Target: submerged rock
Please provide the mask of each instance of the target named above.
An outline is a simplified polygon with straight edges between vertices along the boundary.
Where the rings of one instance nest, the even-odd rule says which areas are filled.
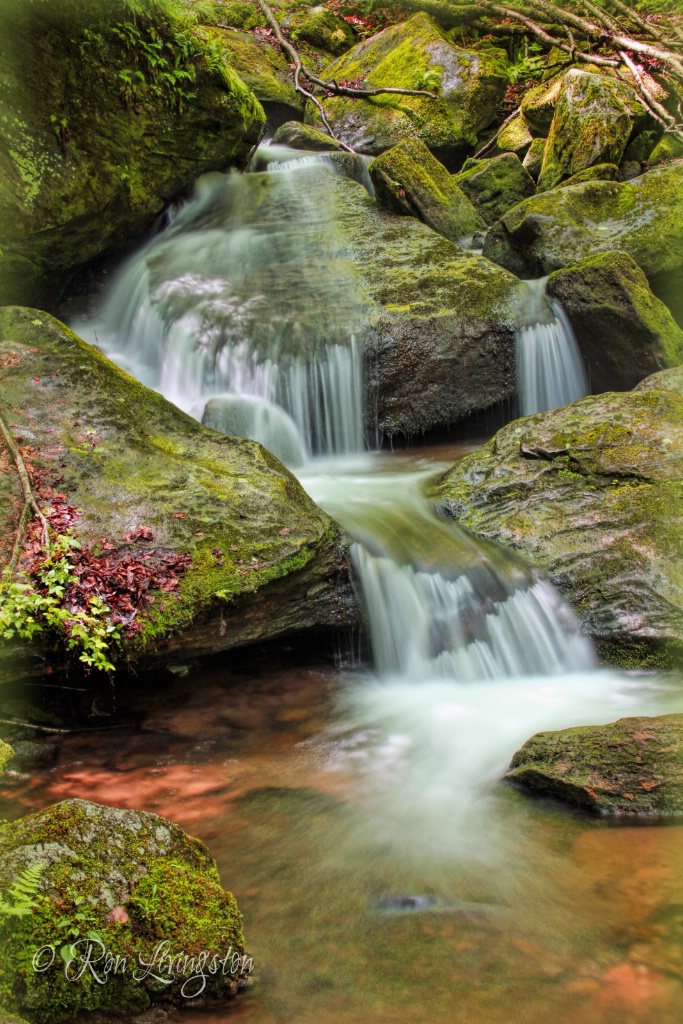
[[[44,486],[51,485],[61,493],[50,500],[75,508],[70,529],[82,544],[91,545],[95,557],[153,559],[165,555],[190,555],[192,564],[180,575],[177,592],[157,591],[139,618],[141,631],[125,640],[119,657],[137,658],[145,655],[182,650],[184,658],[312,627],[333,627],[349,621],[352,600],[339,546],[339,528],[309,498],[287,469],[256,442],[221,435],[197,423],[155,392],[144,387],[53,318],[35,311],[9,307],[0,313],[0,358],[3,362],[3,398],[12,409],[12,432],[31,446],[32,460]],[[14,524],[20,511],[16,474],[5,474],[0,506]]]
[[[199,173],[213,169],[244,165],[265,124],[265,114],[250,90],[227,66],[218,65],[190,24],[171,16],[163,2],[152,0],[144,17],[132,18],[127,0],[113,6],[90,0],[61,0],[56,4],[5,0],[0,7],[0,35],[3,51],[0,130],[5,157],[0,172],[0,300],[55,307],[72,278],[93,259],[125,251],[151,224],[167,203],[188,188]]]
[[[540,189],[551,189],[565,179],[596,164],[619,164],[632,134],[654,125],[654,119],[632,88],[628,84],[610,76],[572,67],[563,77],[556,103],[538,185]]]
[[[109,807],[82,800],[67,800],[0,827],[0,887],[6,900],[11,883],[22,877],[31,894],[32,913],[14,918],[8,938],[11,966],[0,982],[2,1004],[40,1024],[68,1019],[83,1011],[135,1015],[159,1000],[183,1005],[190,992],[197,996],[204,983],[206,996],[229,998],[247,983],[248,967],[240,962],[245,954],[241,915],[232,894],[223,890],[214,860],[204,844],[157,814]],[[183,961],[206,952],[208,960],[228,958],[226,971],[202,972]],[[170,957],[182,956],[172,969],[144,971],[143,963],[151,964],[161,942]],[[105,982],[95,984],[89,966],[76,978],[90,944],[90,962]],[[103,949],[119,960],[119,969],[105,975]],[[70,978],[65,970],[71,942],[76,944]],[[31,956],[39,950],[37,971],[31,966]],[[173,983],[166,984],[151,977],[162,974]]]
[[[644,271],[657,294],[670,283],[673,290],[680,291],[680,275],[683,270],[683,163],[662,166],[642,175],[631,183],[591,181],[538,194],[506,213],[487,233],[483,251],[485,256],[523,277],[539,277],[597,253],[618,249],[626,251]]]
[[[416,217],[451,241],[469,246],[475,234],[485,231],[486,225],[454,178],[430,152],[424,143],[417,139],[408,139],[386,151],[372,162],[369,169],[377,201],[395,213]]]
[[[677,816],[683,814],[683,715],[674,714],[657,717],[625,718],[604,726],[581,727],[536,734],[515,754],[505,778],[533,795],[553,798],[594,813],[611,816]]]
[[[677,325],[668,309],[650,290],[646,277],[631,257],[624,252],[614,251],[587,258],[550,275],[546,292],[560,302],[573,327],[589,376],[591,390],[596,393],[612,390],[629,390],[644,378],[657,371],[683,363],[683,331]]]
[[[487,225],[495,223],[504,213],[535,194],[535,185],[531,176],[514,153],[506,153],[494,158],[479,161],[453,178],[455,182],[470,200]]]
[[[671,665],[683,651],[683,396],[667,388],[668,372],[649,378],[636,391],[591,396],[564,408],[511,422],[480,450],[457,463],[441,480],[438,491],[441,509],[479,535],[518,549],[546,571],[573,607],[606,662],[617,665]]]
[[[404,22],[396,24],[360,43],[325,69],[327,80],[361,82],[364,87],[394,87],[438,92],[438,98],[386,94],[363,100],[334,96],[323,101],[326,116],[336,136],[360,152],[376,155],[407,138],[419,138],[449,167],[458,165],[476,143],[478,133],[494,121],[498,104],[507,84],[507,59],[503,50],[482,43],[478,49],[463,49],[454,45],[426,14],[420,12]],[[314,107],[308,107],[305,120],[318,126],[320,118]]]

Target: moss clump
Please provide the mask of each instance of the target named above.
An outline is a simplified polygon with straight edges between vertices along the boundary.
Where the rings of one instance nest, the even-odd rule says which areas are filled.
[[[503,127],[496,140],[496,148],[502,152],[513,152],[522,158],[532,144],[533,138],[527,124],[522,116],[518,114]]]
[[[221,4],[220,22],[232,27],[248,31],[257,27],[266,27],[266,21],[261,11],[254,4],[237,0]]]
[[[660,370],[683,363],[683,333],[664,304],[654,296],[644,274],[629,255],[617,251],[592,256],[550,275],[547,288],[549,294],[560,301],[572,324],[588,371],[592,390],[597,393],[609,390],[629,390],[646,377]]]
[[[473,204],[487,225],[493,224],[506,212],[535,193],[535,186],[532,178],[514,153],[506,153],[497,157],[480,161],[475,165],[455,176],[454,180]]]
[[[556,73],[551,79],[533,87],[525,93],[520,107],[522,115],[532,133],[547,137],[553,120],[556,104],[561,93],[564,75]]]
[[[335,56],[339,56],[349,50],[356,42],[351,26],[323,5],[295,11],[284,20],[284,25],[293,40],[299,47],[302,43]]]
[[[303,99],[296,91],[286,58],[279,52],[264,38],[245,32],[228,31],[216,27],[211,33],[212,38],[219,44],[230,66],[239,77],[253,92],[259,102],[267,105],[274,104],[288,108],[291,112],[290,116],[301,116],[303,112]]]
[[[606,163],[604,164],[598,164],[578,172],[567,179],[559,183],[558,187],[566,187],[585,182],[602,180],[609,181],[615,181],[619,179],[620,173],[619,167],[615,164]]]
[[[507,60],[503,51],[489,46],[468,50],[455,47],[428,16],[421,13],[362,42],[326,68],[325,76],[333,80],[359,80],[371,87],[396,87],[434,91],[439,98],[382,95],[366,100],[350,100],[343,97],[332,97],[323,101],[326,115],[337,137],[359,151],[375,155],[407,138],[419,138],[449,166],[458,165],[476,143],[478,133],[494,121],[498,103],[505,89]],[[309,123],[318,125],[319,114],[311,107],[305,115]]]
[[[107,807],[81,800],[68,800],[0,828],[0,887],[5,894],[14,877],[31,878],[31,912],[13,919],[12,928],[0,924],[1,953],[5,966],[0,983],[0,1000],[12,1010],[28,1016],[36,1024],[52,1024],[85,1011],[139,1013],[158,1000],[183,1003],[183,993],[196,993],[203,983],[198,958],[205,954],[204,963],[229,956],[227,972],[204,970],[207,995],[229,997],[245,984],[243,924],[233,895],[222,889],[214,861],[205,846],[174,824],[154,814]],[[107,980],[99,985],[89,967],[78,977],[78,959],[65,974],[66,959],[86,955],[89,942],[94,971]],[[114,961],[106,975],[104,958],[94,962],[103,947]],[[33,958],[39,949],[39,970],[33,970]],[[231,972],[233,953],[237,969]]]
[[[485,230],[485,224],[468,198],[458,185],[457,181],[431,153],[424,143],[416,139],[408,139],[387,151],[373,161],[369,170],[376,192],[376,198],[380,203],[398,214],[416,216],[445,237],[462,244],[470,244],[475,233]]]
[[[307,496],[295,478],[269,453],[254,442],[220,435],[197,423],[159,395],[148,390],[50,316],[9,306],[0,315],[0,360],[12,353],[4,372],[3,395],[16,414],[12,417],[16,434],[31,429],[33,460],[49,482],[60,478],[59,488],[82,513],[72,530],[82,544],[99,545],[103,537],[121,549],[131,548],[141,558],[148,550],[191,555],[191,565],[181,577],[177,593],[156,593],[138,635],[124,641],[119,657],[138,657],[178,641],[187,652],[213,651],[295,629],[340,623],[347,613],[337,527]],[[129,542],[123,539],[141,524],[153,530],[153,540]],[[94,448],[77,443],[82,432],[98,439]],[[21,510],[13,496],[19,484],[14,478],[6,500]],[[173,641],[169,634],[182,629],[182,639]],[[315,591],[315,602],[306,598]],[[256,593],[255,607],[248,608]]]
[[[1,740],[0,741],[0,773],[2,773],[14,756],[14,752],[11,746]]]
[[[528,417],[505,426],[483,449],[458,463],[442,480],[439,489],[441,507],[475,532],[524,552],[549,573],[582,619],[584,627],[606,654],[619,647],[650,664],[672,665],[683,651],[683,397],[672,390],[644,387],[632,392],[597,395],[557,410]]]
[[[625,718],[607,725],[582,727],[536,734],[515,754],[505,778],[534,795],[554,798],[594,813],[612,816],[678,816],[683,814],[683,715],[668,715],[652,718]]]
[[[649,164],[654,165],[671,160],[683,158],[683,141],[680,140],[670,135],[665,134],[660,140],[654,148],[649,157]]]

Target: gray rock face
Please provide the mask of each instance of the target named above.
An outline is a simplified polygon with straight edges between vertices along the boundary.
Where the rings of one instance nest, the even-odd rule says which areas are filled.
[[[629,390],[650,374],[683,363],[683,333],[664,304],[654,296],[642,271],[626,253],[615,251],[591,257],[553,273],[548,280],[547,293],[560,301],[573,327],[589,376],[591,389],[595,394],[611,390]]]
[[[442,479],[439,490],[441,508],[477,534],[522,551],[547,572],[571,604],[606,662],[618,665],[671,665],[683,651],[683,397],[666,385],[679,371],[671,370],[648,379],[635,391],[589,397],[561,409],[528,417],[508,424],[482,449],[459,462]]]
[[[505,778],[534,796],[550,797],[591,812],[606,816],[636,816],[667,817],[683,815],[683,714],[654,717],[626,718],[604,726],[590,726],[536,734],[516,752]]]

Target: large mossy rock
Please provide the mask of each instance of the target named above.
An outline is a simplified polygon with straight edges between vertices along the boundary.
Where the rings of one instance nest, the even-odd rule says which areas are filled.
[[[504,213],[535,194],[535,183],[515,153],[506,153],[497,157],[479,161],[453,178],[455,182],[470,200],[487,225],[495,223]]]
[[[683,395],[667,388],[669,370],[651,379],[657,386],[589,397],[567,407],[513,421],[481,449],[455,465],[438,484],[441,508],[477,534],[522,551],[548,573],[576,611],[606,662],[619,665],[672,664],[683,650]]]
[[[226,55],[228,64],[240,78],[252,91],[268,115],[269,125],[277,124],[303,117],[304,105],[303,97],[295,89],[292,72],[284,55],[269,42],[267,37],[255,35],[251,33],[215,28],[211,34]]]
[[[506,58],[503,50],[484,44],[477,49],[463,49],[454,45],[426,14],[420,13],[403,22],[392,26],[359,44],[325,69],[324,77],[329,80],[362,82],[364,88],[390,87],[436,91],[438,98],[384,94],[366,100],[332,97],[323,101],[326,116],[337,137],[360,152],[376,155],[407,138],[419,138],[452,170],[476,144],[478,133],[494,121],[498,104],[506,88]],[[319,126],[319,114],[312,106],[306,110],[306,121]]]
[[[183,961],[206,952],[207,960],[228,958],[226,971],[204,969],[206,995],[228,998],[245,985],[244,942],[241,917],[233,895],[222,888],[215,862],[202,842],[186,834],[180,827],[155,814],[105,806],[82,800],[67,800],[0,827],[0,890],[6,902],[11,884],[30,871],[33,911],[24,917],[5,918],[0,933],[5,966],[0,983],[0,999],[5,1007],[29,1017],[33,1024],[48,1024],[72,1018],[82,1011],[135,1015],[159,1000],[183,1005],[188,995],[201,989],[201,971]],[[75,955],[87,957],[87,941],[92,943],[90,958],[94,970],[105,982],[97,983],[89,966],[78,979],[79,961],[71,966],[71,979],[66,975],[62,947],[77,942]],[[114,957],[126,958],[126,969],[104,973],[104,957],[96,962],[102,946]],[[159,944],[172,956],[184,955],[172,970],[160,971]],[[145,972],[140,963],[152,964],[157,949],[156,969]],[[152,977],[153,973],[173,980],[169,985]],[[37,950],[39,971],[30,963]]]
[[[124,642],[119,658],[182,650],[183,656],[212,652],[302,629],[343,625],[351,620],[350,593],[339,547],[339,528],[307,496],[296,479],[267,451],[254,441],[220,435],[196,422],[158,394],[144,387],[52,317],[30,310],[10,306],[0,312],[0,363],[3,367],[3,400],[11,411],[11,431],[31,446],[31,458],[45,486],[53,486],[79,511],[71,530],[82,544],[91,545],[94,555],[124,560],[128,551],[139,561],[153,553],[190,554],[192,564],[181,576],[177,593],[160,593],[139,620],[142,630]],[[16,473],[0,475],[0,503],[6,536],[12,538],[21,507]],[[146,540],[138,534],[142,525],[151,531]]]
[[[94,0],[34,0],[4,0],[0,7],[0,147],[4,154],[0,171],[0,301],[55,308],[65,287],[88,261],[126,250],[172,199],[189,187],[199,173],[232,165],[242,166],[262,134],[266,116],[252,93],[227,66],[217,64],[179,6],[153,0],[144,15],[132,16],[129,0],[101,4]]]
[[[671,308],[675,315],[673,293],[679,293],[683,262],[683,162],[658,167],[629,183],[591,181],[538,194],[506,213],[487,233],[483,249],[484,255],[522,277],[540,277],[594,254],[616,249],[626,251],[644,271],[654,291],[667,302],[668,294],[672,295]]]
[[[632,88],[624,82],[610,76],[572,68],[564,75],[555,108],[538,185],[541,190],[553,188],[565,179],[596,164],[619,164],[631,136],[655,124],[654,120]]]
[[[339,56],[349,50],[355,44],[355,36],[350,25],[323,5],[312,7],[302,7],[294,11],[283,20],[283,25],[291,38],[298,46],[308,46],[335,56]]]
[[[348,180],[332,178],[326,195],[337,237],[369,301],[369,334],[366,343],[368,426],[385,435],[412,435],[447,425],[515,396],[514,326],[517,318],[516,302],[520,287],[516,278],[478,255],[467,252],[414,219],[397,216],[380,208],[362,187]]]
[[[564,75],[559,74],[551,79],[531,88],[524,94],[520,107],[521,114],[532,132],[546,138],[551,128],[557,102],[561,93]]]
[[[533,141],[533,137],[524,119],[521,114],[517,114],[501,130],[496,140],[496,149],[502,152],[509,152],[516,153],[521,160],[530,147]]]
[[[660,370],[683,364],[683,331],[677,325],[668,309],[651,291],[646,277],[631,257],[619,250],[590,257],[550,275],[546,292],[561,303],[573,327],[589,377],[592,393],[599,393],[611,390],[630,390],[644,378]]]
[[[474,235],[485,231],[486,225],[454,178],[432,154],[424,143],[417,139],[408,139],[383,153],[370,164],[369,171],[375,190],[377,201],[395,213],[417,217],[445,237],[460,244],[470,245]]]
[[[505,778],[535,796],[553,798],[585,810],[605,816],[647,816],[666,817],[683,815],[683,715],[672,714],[658,717],[625,718],[607,725],[572,728],[554,732],[539,733],[526,742],[515,754]]]
[[[295,121],[288,121],[280,126],[275,133],[272,140],[272,144],[286,146],[299,150],[314,152],[343,151],[341,144],[323,132],[301,122]]]

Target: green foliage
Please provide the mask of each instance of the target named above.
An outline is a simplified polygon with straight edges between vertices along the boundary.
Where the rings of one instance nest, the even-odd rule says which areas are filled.
[[[24,870],[9,887],[6,898],[0,895],[0,926],[4,925],[10,918],[22,918],[31,914],[37,905],[35,898],[37,896],[43,868],[43,864],[39,863]]]
[[[438,92],[441,85],[441,72],[431,68],[415,76],[414,88],[419,89],[423,89],[432,92]]]
[[[510,83],[514,84],[519,81],[523,82],[539,78],[546,69],[546,59],[543,53],[543,47],[537,43],[531,43],[524,48],[509,65],[506,70]]]
[[[102,936],[97,931],[86,927],[91,915],[81,908],[87,902],[84,896],[78,896],[73,901],[75,911],[68,917],[64,917],[56,921],[56,927],[67,940],[60,948],[60,955],[67,965],[75,957],[74,944],[77,940],[86,937],[96,941],[103,942]]]
[[[62,604],[67,587],[77,581],[68,558],[69,549],[80,548],[79,542],[70,536],[60,535],[56,539],[48,556],[33,573],[35,583],[24,574],[15,579],[6,571],[0,581],[0,638],[7,640],[17,637],[28,640],[46,629],[64,636],[68,650],[76,652],[79,660],[88,667],[108,671],[115,670],[109,656],[111,644],[121,640],[121,627],[112,622],[108,606],[96,595],[88,599],[88,610],[71,610]]]

